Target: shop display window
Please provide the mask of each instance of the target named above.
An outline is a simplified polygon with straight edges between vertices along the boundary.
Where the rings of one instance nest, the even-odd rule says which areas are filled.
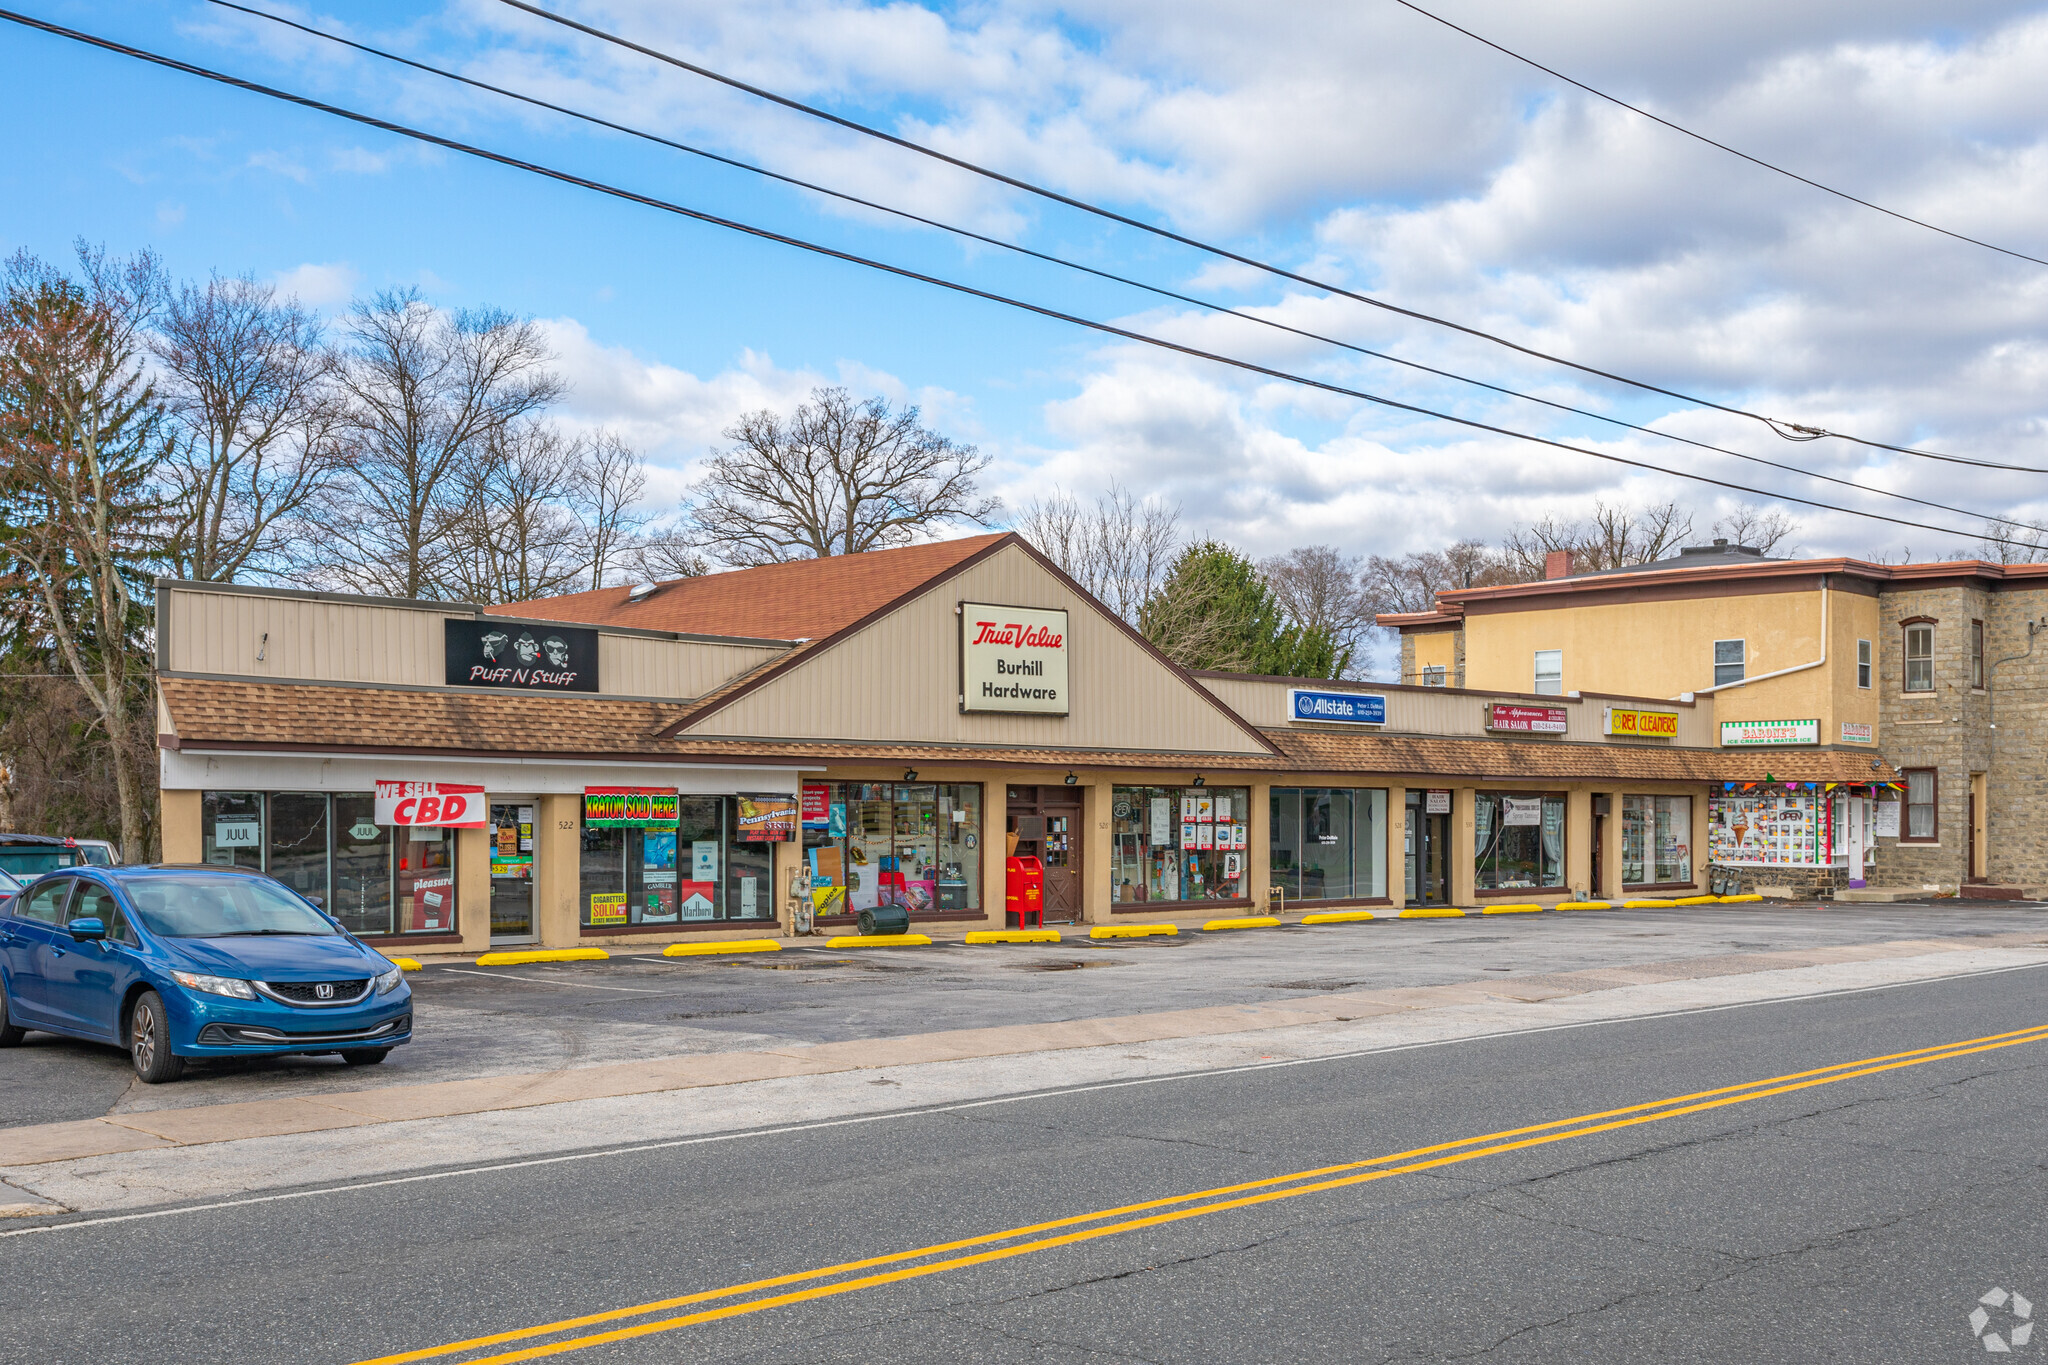
[[[903,905],[913,916],[981,910],[981,785],[841,782],[805,784],[802,801],[803,847],[815,910],[820,915],[855,913],[888,905]]]
[[[1518,794],[1481,791],[1475,795],[1475,889],[1498,890],[1562,888],[1565,884],[1564,849],[1565,799],[1562,794]]]
[[[580,834],[579,902],[582,925],[597,929],[772,918],[774,903],[771,888],[772,843],[737,841],[737,798],[728,796],[682,796],[675,798],[673,819],[665,813],[626,825],[594,822],[587,802]]]
[[[1324,900],[1380,898],[1386,895],[1386,873],[1383,861],[1387,792],[1383,789],[1275,788],[1270,791],[1270,884],[1283,888],[1288,900]]]
[[[266,872],[334,917],[350,932],[372,936],[456,932],[455,831],[429,827],[394,828],[376,825],[374,794],[202,792],[202,857],[206,862]]]
[[[1622,805],[1622,876],[1624,885],[1683,884],[1692,882],[1692,797],[1683,796],[1624,795]]]
[[[1249,896],[1244,872],[1248,862],[1249,788],[1238,787],[1114,787],[1112,797],[1112,891],[1119,903],[1239,899]]]

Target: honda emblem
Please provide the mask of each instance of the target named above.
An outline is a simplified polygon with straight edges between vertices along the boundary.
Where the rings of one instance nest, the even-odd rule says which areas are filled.
[[[317,998],[324,1000],[334,998],[334,986],[330,983],[323,982],[315,984],[314,993]]]

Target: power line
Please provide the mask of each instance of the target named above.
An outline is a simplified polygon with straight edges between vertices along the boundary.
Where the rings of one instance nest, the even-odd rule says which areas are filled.
[[[1685,472],[1412,404],[1249,361],[1212,352],[1069,313],[709,213],[265,85],[1,8],[0,19],[143,61],[639,205],[1015,309],[1151,347],[1464,427],[1633,468],[1753,495],[1761,490],[1700,474]],[[1977,535],[1786,494],[1761,493],[1776,500],[1949,536]],[[2025,547],[2023,542],[1978,534],[1983,543]]]
[[[762,99],[1029,193],[1194,249],[1381,310],[1459,332],[1527,356],[1644,391],[1763,423],[1784,440],[1805,441],[1831,437],[1860,445],[1933,460],[2012,472],[2048,473],[2048,468],[2014,465],[1883,443],[1815,426],[1792,423],[1625,376],[1529,347],[1494,333],[1374,298],[1126,215],[995,170],[762,88],[521,0],[499,0],[510,7]]]
[[[1764,169],[1839,198],[1915,226],[1998,253],[2048,267],[2046,260],[1956,232],[1858,197],[1729,146],[1598,89],[1487,38],[1407,0],[1393,0],[1397,4],[1500,53],[1618,107],[1652,121],[1668,129]]]
[[[217,6],[269,21],[324,40],[483,91],[845,202],[1186,304],[1556,410],[1827,483],[1991,523],[2034,529],[2031,524],[1902,494],[1737,451],[1524,392],[1334,338],[1060,257],[781,173],[451,71],[230,0],[210,0]]]

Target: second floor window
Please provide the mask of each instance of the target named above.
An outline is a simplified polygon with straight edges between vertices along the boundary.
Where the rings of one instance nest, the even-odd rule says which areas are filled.
[[[1545,650],[1534,652],[1534,693],[1542,695],[1562,695],[1562,650]]]
[[[1857,645],[1857,688],[1866,690],[1872,687],[1872,643],[1868,640],[1858,640]]]
[[[1718,640],[1713,643],[1714,661],[1713,686],[1718,687],[1741,681],[1745,678],[1746,660],[1746,641],[1741,639],[1729,640]]]
[[[1904,690],[1908,692],[1934,692],[1933,657],[1933,627],[1927,624],[1917,624],[1906,627],[1904,634]]]
[[[1421,671],[1421,679],[1422,685],[1432,687],[1442,687],[1447,686],[1447,666],[1441,665],[1429,665],[1423,667]]]
[[[1973,620],[1971,624],[1970,651],[1970,687],[1981,690],[1985,687],[1985,671],[1984,648],[1985,637],[1984,622],[1980,620]]]

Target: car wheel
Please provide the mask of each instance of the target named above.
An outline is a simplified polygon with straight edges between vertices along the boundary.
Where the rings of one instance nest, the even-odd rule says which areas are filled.
[[[4,986],[0,986],[0,1047],[12,1047],[18,1045],[25,1035],[26,1030],[13,1024],[7,1007],[7,1001]]]
[[[389,1049],[359,1049],[344,1051],[340,1054],[344,1062],[351,1066],[375,1065],[383,1062],[389,1054]]]
[[[172,1051],[167,1013],[161,997],[156,992],[147,992],[138,999],[131,1014],[129,1030],[129,1045],[133,1064],[138,1078],[149,1085],[177,1080],[184,1070],[185,1060]]]

